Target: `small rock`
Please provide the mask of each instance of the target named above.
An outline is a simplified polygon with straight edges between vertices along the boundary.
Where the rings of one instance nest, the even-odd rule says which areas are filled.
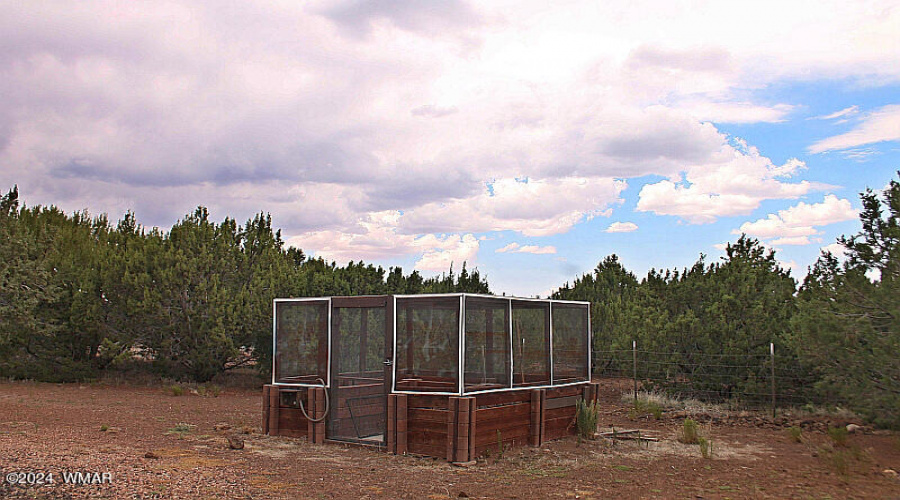
[[[890,478],[896,479],[900,479],[900,474],[896,471],[892,469],[886,469],[881,473],[884,475]]]
[[[155,453],[151,451],[145,453],[144,458],[151,459],[157,459],[161,458]]]
[[[477,464],[477,461],[472,460],[474,461],[462,462],[453,462],[452,465],[454,466],[466,468],[474,466]]]
[[[230,449],[239,450],[244,448],[244,440],[237,436],[227,436],[228,444]]]
[[[862,427],[856,424],[851,423],[846,426],[846,430],[850,433],[856,433],[861,431]]]
[[[469,498],[469,494],[468,496],[465,492],[460,492],[457,497],[458,498]]]
[[[231,429],[231,425],[226,423],[219,423],[214,425],[214,427],[213,427],[215,431],[223,431]]]

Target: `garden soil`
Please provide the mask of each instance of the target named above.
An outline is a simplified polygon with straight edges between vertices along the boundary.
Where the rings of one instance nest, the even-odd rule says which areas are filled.
[[[217,395],[187,390],[180,396],[168,386],[4,382],[0,384],[0,498],[392,499],[482,498],[486,499],[723,498],[900,498],[900,436],[863,427],[839,444],[827,435],[826,428],[847,423],[820,419],[772,419],[759,414],[697,415],[684,412],[637,416],[621,398],[621,387],[604,383],[599,419],[599,431],[640,429],[642,435],[659,441],[609,439],[579,440],[573,437],[534,447],[498,449],[468,466],[451,465],[440,459],[390,455],[375,449],[330,444],[310,445],[305,440],[261,435],[262,389],[225,389]],[[711,454],[705,459],[698,446],[678,442],[678,430],[685,417],[697,417],[702,435],[711,443]],[[802,428],[799,442],[790,434],[789,427]]]

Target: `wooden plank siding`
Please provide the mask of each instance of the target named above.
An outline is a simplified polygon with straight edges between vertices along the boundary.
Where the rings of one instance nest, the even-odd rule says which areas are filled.
[[[358,430],[363,435],[378,434],[382,433],[383,417],[385,409],[383,396],[384,388],[382,383],[375,384],[364,384],[343,386],[339,388],[337,401],[332,399],[329,418],[332,422],[331,434],[339,436],[355,436]]]
[[[539,446],[548,441],[568,436],[575,432],[575,406],[580,399],[596,402],[599,396],[598,383],[587,383],[565,387],[515,390],[466,396],[421,395],[417,394],[391,394],[387,396],[386,450],[399,455],[407,453],[445,458],[451,462],[466,462],[488,453],[497,453],[498,449],[524,445]],[[293,401],[289,397],[282,401],[282,392],[293,392],[302,399],[310,415],[316,417],[324,414],[324,389],[315,387],[300,390],[266,385],[264,389],[262,412],[264,429],[268,434],[307,438],[312,443],[325,442],[325,425],[309,422],[296,407],[289,407],[282,403]],[[379,386],[366,384],[358,386],[359,394],[374,394]],[[378,405],[359,406],[361,411],[376,410]]]

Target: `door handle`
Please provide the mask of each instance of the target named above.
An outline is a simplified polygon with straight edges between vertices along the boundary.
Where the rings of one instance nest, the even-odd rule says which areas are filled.
[[[386,359],[383,361],[383,365],[387,366],[391,366],[393,365],[393,361],[390,359]]]

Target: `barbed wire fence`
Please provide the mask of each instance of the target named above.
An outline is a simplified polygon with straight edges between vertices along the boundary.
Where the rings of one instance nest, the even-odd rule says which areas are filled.
[[[779,355],[778,345],[768,344],[750,352],[732,354],[706,353],[684,349],[665,351],[639,349],[638,342],[632,341],[632,349],[593,350],[594,377],[630,380],[631,390],[636,401],[640,392],[658,392],[677,400],[695,399],[705,403],[721,404],[732,409],[743,409],[769,412],[773,417],[787,409],[803,409],[828,413],[849,409],[846,401],[838,396],[825,393],[815,388],[816,376],[789,355]],[[885,412],[895,412],[896,408],[873,407],[868,409]]]

